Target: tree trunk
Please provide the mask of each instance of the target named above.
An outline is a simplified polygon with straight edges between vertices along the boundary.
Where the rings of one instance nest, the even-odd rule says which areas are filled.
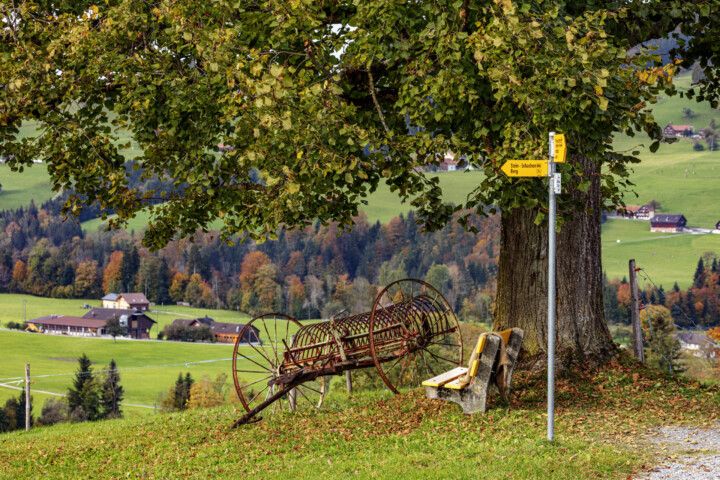
[[[602,284],[600,202],[599,182],[594,175],[598,168],[583,158],[575,158],[576,162],[582,162],[586,175],[593,179],[590,189],[585,194],[571,187],[572,194],[564,193],[557,198],[562,201],[569,195],[584,204],[584,209],[574,211],[570,220],[565,222],[557,235],[556,266],[557,321],[556,368],[562,370],[579,366],[599,367],[614,358],[614,346],[605,320],[602,296]],[[503,213],[501,224],[501,251],[499,263],[496,305],[494,314],[496,330],[519,327],[526,331],[520,362],[526,368],[544,368],[547,364],[547,355],[548,225],[535,226],[534,222],[537,212],[523,209],[513,209]]]

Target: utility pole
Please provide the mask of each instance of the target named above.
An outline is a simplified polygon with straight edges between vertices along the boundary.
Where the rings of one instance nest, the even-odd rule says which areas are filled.
[[[639,313],[639,297],[636,273],[636,266],[635,259],[631,259],[629,263],[630,303],[631,311],[631,317],[633,337],[633,352],[635,357],[644,363],[645,361],[643,346],[643,336],[640,324]]]
[[[31,408],[30,395],[30,364],[28,363],[25,367],[25,394],[26,406],[25,404],[26,411],[25,428],[28,433],[30,429]]]

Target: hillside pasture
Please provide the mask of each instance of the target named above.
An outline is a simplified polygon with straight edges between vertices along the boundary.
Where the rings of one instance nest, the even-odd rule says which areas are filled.
[[[213,380],[219,372],[229,375],[225,390],[230,400],[236,397],[232,386],[231,365],[233,344],[198,344],[175,342],[118,339],[90,338],[59,336],[0,330],[0,342],[3,346],[3,360],[0,364],[0,384],[23,386],[18,381],[24,374],[25,363],[31,363],[32,389],[65,394],[72,383],[77,367],[77,358],[85,353],[94,364],[94,371],[101,371],[114,359],[117,363],[125,393],[124,402],[154,407],[160,393],[166,393],[181,372],[184,376],[188,371],[196,380],[208,374]],[[0,387],[0,406],[9,398],[18,396],[19,391]],[[131,408],[127,411],[133,415],[152,414],[154,410],[150,408]],[[39,394],[36,399],[35,414],[39,415],[42,404],[47,395]],[[250,352],[252,347],[242,347]],[[251,366],[247,361],[246,369]]]
[[[26,320],[55,314],[56,315],[83,316],[90,310],[84,306],[95,307],[101,307],[102,302],[98,299],[57,299],[18,294],[0,294],[0,325],[4,326],[8,322],[23,322],[23,301],[25,301],[26,315]],[[236,323],[246,323],[251,319],[248,315],[236,311],[208,309],[173,305],[152,305],[148,316],[157,322],[151,332],[151,338],[157,338],[157,333],[176,318],[187,318],[210,317],[219,322]]]
[[[55,194],[52,190],[46,165],[42,164],[35,164],[30,167],[26,167],[22,173],[17,172],[13,172],[7,164],[0,163],[0,184],[2,184],[2,191],[0,194],[0,211],[4,210],[15,209],[28,206],[32,199],[38,207],[44,202],[50,199]]]
[[[628,261],[634,258],[638,267],[643,268],[644,272],[658,287],[662,285],[667,291],[677,281],[679,287],[685,289],[692,284],[694,271],[700,257],[706,252],[716,252],[720,257],[720,234],[712,234],[694,235],[686,233],[650,233],[650,222],[618,219],[610,219],[603,224],[602,243],[603,268],[609,278],[627,278],[629,274]],[[651,286],[641,274],[638,279],[641,286]]]
[[[545,373],[519,372],[513,380],[513,391],[507,404],[492,396],[487,414],[463,415],[456,404],[426,399],[421,389],[398,397],[380,391],[330,397],[320,411],[268,415],[260,422],[231,430],[228,426],[243,413],[238,407],[229,406],[163,415],[153,418],[131,418],[87,424],[66,424],[1,435],[4,449],[0,464],[5,475],[14,479],[83,477],[214,478],[376,478],[380,479],[453,478],[575,479],[596,478],[619,479],[643,474],[676,452],[648,439],[658,426],[679,425],[707,426],[715,421],[720,403],[720,390],[685,379],[663,375],[622,356],[619,363],[615,362],[598,372],[579,372],[557,379],[556,392],[555,442],[545,441],[546,411]]]

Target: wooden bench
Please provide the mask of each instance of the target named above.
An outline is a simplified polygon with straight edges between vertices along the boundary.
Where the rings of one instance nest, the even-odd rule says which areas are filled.
[[[522,343],[524,335],[523,329],[515,328],[500,332],[488,332],[481,335],[473,351],[467,368],[459,367],[423,382],[428,398],[452,401],[460,405],[466,414],[485,413],[488,394],[492,386],[504,397],[509,393],[513,372]]]

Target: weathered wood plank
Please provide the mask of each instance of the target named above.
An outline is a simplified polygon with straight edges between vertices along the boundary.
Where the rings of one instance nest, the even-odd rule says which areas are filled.
[[[422,386],[438,387],[442,386],[454,380],[463,375],[467,372],[467,368],[463,367],[458,367],[454,369],[432,378],[423,382]]]

